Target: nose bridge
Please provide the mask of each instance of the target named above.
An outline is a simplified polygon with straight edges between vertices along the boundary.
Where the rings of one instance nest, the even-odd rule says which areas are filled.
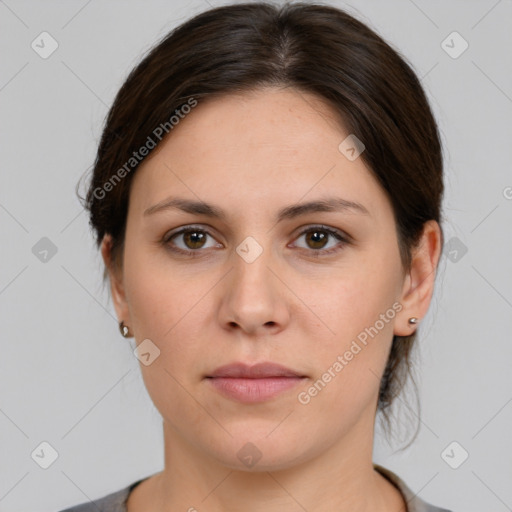
[[[232,290],[238,295],[239,299],[252,298],[250,297],[272,301],[273,297],[273,285],[272,281],[274,277],[268,267],[271,266],[271,251],[268,245],[265,247],[252,236],[247,236],[236,248],[233,257],[234,270],[232,274]]]
[[[273,326],[285,323],[287,316],[287,309],[283,301],[283,296],[279,289],[280,283],[270,268],[274,266],[272,262],[272,252],[270,247],[266,247],[250,235],[238,245],[232,255],[233,268],[229,275],[229,279],[223,294],[222,321],[227,324],[235,323],[244,331],[253,332],[265,326]]]

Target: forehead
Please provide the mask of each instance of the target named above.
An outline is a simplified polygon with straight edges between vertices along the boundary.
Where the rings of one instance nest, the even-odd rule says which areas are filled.
[[[306,194],[312,195],[330,193],[335,189],[345,198],[359,194],[359,198],[379,194],[379,186],[361,158],[350,161],[340,152],[339,145],[349,134],[343,125],[339,114],[322,99],[312,94],[292,89],[266,89],[211,98],[201,102],[175,126],[169,136],[161,142],[150,158],[139,166],[131,188],[139,190],[135,201],[142,198],[141,208],[145,208],[175,192],[199,199],[216,198],[220,195],[224,198],[238,199],[242,207],[245,199],[255,206],[261,200],[274,200],[286,203],[297,201]]]
[[[285,147],[299,146],[304,139],[311,140],[324,137],[328,131],[339,138],[345,131],[341,117],[324,99],[311,93],[291,88],[266,87],[259,89],[200,100],[198,105],[181,123],[174,138],[192,138],[197,145],[204,141],[195,138],[204,136],[213,129],[218,135],[229,134],[229,138],[218,142],[223,148],[228,147],[236,140],[242,141],[249,145],[255,146],[267,143],[274,143],[278,140]]]

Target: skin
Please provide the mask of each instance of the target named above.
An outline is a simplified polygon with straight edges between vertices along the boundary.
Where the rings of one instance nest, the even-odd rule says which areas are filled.
[[[163,418],[165,469],[137,486],[128,499],[128,512],[152,511],[264,512],[307,510],[311,512],[366,512],[407,510],[401,493],[372,467],[372,448],[379,385],[394,335],[409,335],[416,327],[407,323],[410,317],[424,318],[430,303],[440,251],[440,227],[435,221],[427,222],[409,273],[402,269],[391,203],[360,157],[351,162],[337,148],[348,134],[332,111],[319,97],[289,89],[268,88],[199,103],[138,169],[131,187],[122,266],[111,264],[109,235],[104,236],[102,254],[109,271],[113,301],[119,320],[123,320],[138,344],[148,338],[160,349],[160,356],[141,370],[149,394]],[[243,404],[220,395],[204,377],[219,366],[237,361],[272,361],[301,372],[308,377],[295,388],[260,404]],[[297,393],[309,389],[350,347],[353,340],[397,302],[403,307],[307,405],[299,402]],[[359,202],[367,208],[369,216],[352,211],[314,212],[276,223],[275,214],[282,207],[328,195]],[[147,216],[143,211],[171,196],[217,204],[227,213],[225,221],[170,208]],[[325,243],[325,250],[338,247],[339,251],[318,257],[323,244],[303,231],[318,224],[337,229],[353,238],[345,244],[331,235]],[[254,238],[264,250],[256,260],[248,264],[235,250],[248,235]],[[165,243],[165,236],[191,224],[209,232],[203,243],[180,235]],[[261,451],[261,459],[250,469],[236,455],[250,441]],[[201,253],[196,257],[177,255],[168,248],[173,246]]]

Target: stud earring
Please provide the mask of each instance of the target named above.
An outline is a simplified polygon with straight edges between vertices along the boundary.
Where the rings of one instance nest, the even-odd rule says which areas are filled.
[[[129,330],[128,326],[125,325],[123,321],[122,320],[119,324],[119,328],[121,333],[124,338],[127,338],[129,334]]]
[[[409,324],[413,324],[413,325],[418,323],[418,318],[414,317],[412,317],[408,319]]]

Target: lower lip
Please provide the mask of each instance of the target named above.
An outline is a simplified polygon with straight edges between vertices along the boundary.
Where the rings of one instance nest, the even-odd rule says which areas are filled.
[[[301,377],[281,377],[259,378],[240,378],[217,377],[208,379],[211,383],[219,392],[232,399],[245,403],[254,403],[266,401],[296,386],[305,379]]]

